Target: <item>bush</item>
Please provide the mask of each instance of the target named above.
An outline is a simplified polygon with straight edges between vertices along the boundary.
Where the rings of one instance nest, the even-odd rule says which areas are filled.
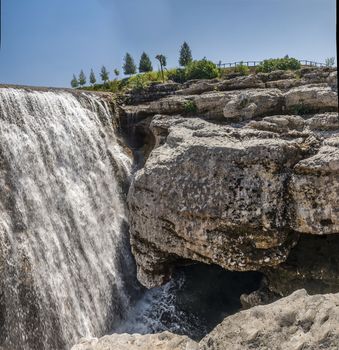
[[[297,60],[298,59],[285,57],[286,58],[268,59],[263,61],[256,69],[257,72],[270,72],[276,70],[296,70],[301,68],[301,63]]]
[[[162,81],[161,72],[157,72],[153,71],[154,72],[149,72],[132,76],[130,78],[122,80],[122,84],[121,87],[132,88],[130,89],[137,90],[141,90],[148,86],[149,85],[154,82],[160,82]]]
[[[187,65],[185,69],[185,73],[186,77],[187,80],[196,79],[210,79],[217,78],[219,75],[219,71],[216,65],[212,62],[205,59],[197,61],[193,61]]]
[[[241,62],[240,65],[237,65],[234,70],[234,72],[239,73],[242,75],[249,75],[250,71],[249,67],[243,64],[243,62]]]
[[[195,102],[196,101],[189,100],[184,103],[184,109],[186,113],[188,113],[192,114],[197,112],[197,106]]]
[[[167,73],[167,77],[168,79],[173,81],[177,83],[184,83],[186,80],[186,74],[185,69],[179,68],[175,69],[171,69],[166,72]]]

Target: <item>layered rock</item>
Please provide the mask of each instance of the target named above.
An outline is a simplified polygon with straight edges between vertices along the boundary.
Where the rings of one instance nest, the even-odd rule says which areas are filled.
[[[249,350],[253,349],[298,350],[303,349],[316,350],[320,349],[337,350],[339,342],[339,294],[332,294],[308,296],[305,290],[299,290],[288,297],[271,304],[263,306],[258,306],[228,317],[209,334],[198,343],[193,342],[186,337],[178,336],[167,332],[153,335],[117,335],[107,336],[100,339],[85,340],[71,350],[131,350],[137,349],[186,350]]]
[[[172,267],[190,260],[217,264],[226,269],[239,271],[256,270],[265,271],[273,280],[277,277],[271,271],[286,271],[287,267],[283,265],[301,235],[325,235],[339,233],[338,172],[338,144],[339,126],[337,92],[334,78],[336,71],[307,69],[297,73],[281,72],[234,78],[229,81],[188,83],[173,96],[141,105],[124,107],[127,116],[133,107],[137,124],[140,118],[146,120],[154,137],[154,148],[144,166],[136,175],[129,192],[129,200],[132,248],[138,267],[138,278],[145,286],[150,287],[162,284],[170,278]],[[287,88],[268,88],[268,83],[288,81]],[[286,295],[286,287],[274,288],[279,294]],[[322,277],[306,274],[305,280]],[[296,283],[293,290],[304,286]],[[298,266],[293,266],[294,272],[298,271]]]

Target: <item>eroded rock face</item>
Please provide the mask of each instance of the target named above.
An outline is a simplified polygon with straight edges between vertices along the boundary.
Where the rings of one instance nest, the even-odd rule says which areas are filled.
[[[227,318],[199,343],[199,350],[239,350],[262,349],[275,349],[279,350],[290,349],[307,349],[311,350],[326,349],[333,350],[337,349],[339,342],[339,294],[333,294],[308,296],[305,290],[299,290],[288,297],[271,304],[264,306],[258,306]]]
[[[229,270],[245,271],[275,268],[285,262],[300,234],[326,235],[339,233],[338,174],[339,124],[337,94],[331,70],[300,70],[298,79],[293,73],[278,72],[234,79],[224,85],[232,86],[237,82],[237,87],[230,91],[211,91],[211,85],[222,83],[204,82],[198,90],[197,82],[190,83],[185,87],[192,95],[184,95],[183,89],[171,97],[134,108],[148,108],[150,123],[149,127],[155,138],[155,146],[144,166],[136,175],[129,193],[129,199],[132,247],[138,267],[138,278],[145,286],[150,287],[162,284],[170,278],[172,267],[190,260],[217,264]],[[275,88],[259,88],[254,84],[292,80],[299,86],[286,90]],[[187,101],[194,102],[198,117],[184,112]],[[252,87],[240,88],[245,83],[253,83]],[[154,115],[165,110],[168,115]],[[204,87],[209,90],[199,94]]]
[[[198,344],[187,337],[173,334],[169,332],[162,332],[164,333],[143,335],[135,334],[114,334],[110,336],[106,336],[99,339],[85,339],[77,345],[73,346],[71,350],[149,350],[153,349],[162,350],[198,350]]]
[[[339,339],[339,294],[333,294],[309,296],[305,290],[299,290],[289,296],[269,305],[254,307],[250,309],[228,317],[210,333],[198,343],[193,341],[186,337],[175,335],[167,332],[151,335],[127,334],[107,336],[99,339],[85,340],[71,349],[73,350],[146,350],[156,349],[163,350],[250,350],[255,349],[298,350],[302,349],[315,350],[323,349],[334,350],[338,349]]]
[[[197,119],[186,119],[174,118],[165,144],[154,150],[142,170],[137,174],[129,195],[129,203],[131,211],[132,247],[138,265],[139,279],[149,287],[153,285],[152,279],[164,282],[169,274],[168,267],[161,265],[164,258],[175,261],[177,257],[209,263],[215,263],[229,270],[255,270],[262,266],[274,266],[284,261],[297,236],[288,229],[285,202],[285,186],[290,169],[303,158],[305,151],[301,146],[301,142],[280,139],[271,133],[217,126]],[[151,125],[159,128],[162,119],[168,128],[169,117],[157,116]]]

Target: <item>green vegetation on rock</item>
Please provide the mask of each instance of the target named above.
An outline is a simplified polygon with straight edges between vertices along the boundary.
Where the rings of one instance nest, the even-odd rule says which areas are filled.
[[[267,73],[276,70],[296,70],[301,68],[301,64],[300,63],[297,59],[293,58],[289,58],[288,56],[283,57],[285,58],[268,59],[263,61],[260,65],[256,67],[256,71],[258,72],[262,72]]]
[[[204,58],[205,59],[199,60],[195,60],[188,64],[185,70],[185,72],[186,80],[199,79],[210,79],[217,78],[219,75],[219,71],[217,67],[213,62],[208,60]]]

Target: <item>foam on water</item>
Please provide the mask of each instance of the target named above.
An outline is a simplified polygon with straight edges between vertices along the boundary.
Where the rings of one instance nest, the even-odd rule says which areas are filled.
[[[129,302],[122,274],[123,265],[127,276],[130,263],[123,263],[122,255],[129,259],[129,252],[125,242],[124,229],[126,221],[123,195],[119,181],[130,174],[131,162],[119,145],[112,124],[112,117],[106,104],[93,95],[75,96],[71,93],[59,91],[27,91],[16,89],[0,88],[0,315],[0,344],[6,349],[59,349],[68,348],[82,336],[101,336],[123,317],[125,305]]]

